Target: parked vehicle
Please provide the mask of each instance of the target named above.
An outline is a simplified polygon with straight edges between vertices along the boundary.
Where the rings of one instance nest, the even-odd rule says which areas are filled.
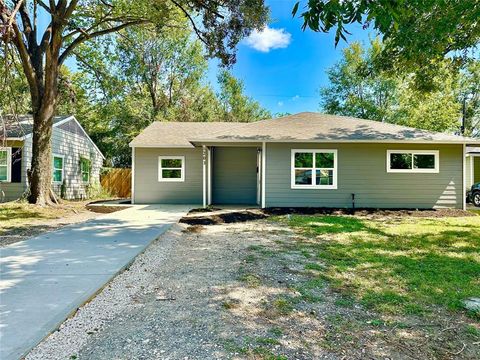
[[[467,199],[477,207],[480,207],[480,182],[473,184],[470,190],[467,195]]]

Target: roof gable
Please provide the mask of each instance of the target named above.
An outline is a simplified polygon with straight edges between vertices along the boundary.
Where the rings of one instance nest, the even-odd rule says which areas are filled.
[[[4,122],[4,126],[0,126],[0,139],[17,140],[23,140],[31,136],[33,131],[33,115],[25,115],[11,116],[3,116]],[[76,134],[85,138],[90,142],[103,159],[106,158],[83,128],[76,118],[72,115],[64,115],[62,116],[53,116],[53,127]]]

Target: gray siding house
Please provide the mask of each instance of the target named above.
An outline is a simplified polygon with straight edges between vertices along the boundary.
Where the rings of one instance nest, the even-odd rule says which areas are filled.
[[[142,204],[155,203],[217,205],[231,204],[256,205],[262,207],[321,207],[346,208],[351,206],[354,195],[357,208],[465,208],[467,173],[466,146],[480,144],[480,140],[442,133],[434,133],[401,126],[354,118],[305,112],[289,116],[250,123],[192,123],[154,122],[132,141],[132,202]]]
[[[53,121],[52,146],[52,173],[53,177],[52,188],[60,197],[62,190],[62,184],[64,188],[64,198],[69,199],[81,199],[87,197],[87,188],[93,184],[99,183],[99,174],[104,159],[103,155],[74,116],[56,116]],[[27,179],[27,172],[31,165],[32,147],[32,116],[19,116],[15,118],[11,117],[4,118],[5,125],[0,130],[0,202],[16,200],[21,197],[28,188]]]

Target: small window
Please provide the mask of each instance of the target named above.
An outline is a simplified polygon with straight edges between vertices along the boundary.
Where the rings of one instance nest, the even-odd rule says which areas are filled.
[[[184,171],[185,164],[185,160],[184,156],[159,156],[159,168],[158,181],[167,182],[184,182],[185,170]]]
[[[292,163],[291,186],[293,188],[306,188],[329,189],[337,189],[337,150],[292,150]]]
[[[0,148],[0,182],[10,182],[11,180],[11,161],[12,157],[11,152],[11,148],[7,147],[9,148]]]
[[[54,155],[53,158],[53,182],[57,183],[61,183],[63,182],[64,174],[64,156],[62,155]]]
[[[91,165],[91,161],[89,159],[81,157],[80,160],[80,166],[82,181],[84,183],[88,183],[90,180]]]
[[[387,150],[387,172],[421,173],[439,173],[439,151],[415,151],[393,150]]]

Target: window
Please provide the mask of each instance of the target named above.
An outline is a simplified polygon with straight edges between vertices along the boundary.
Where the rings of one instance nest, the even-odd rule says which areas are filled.
[[[10,182],[11,180],[11,161],[12,157],[11,152],[11,148],[7,147],[3,148],[0,148],[0,182]]]
[[[61,155],[54,154],[53,159],[53,182],[57,183],[61,183],[63,182],[64,168],[64,157],[65,156]]]
[[[82,182],[87,183],[89,182],[90,178],[91,166],[91,162],[89,159],[81,157],[80,160],[80,170],[81,172]]]
[[[326,189],[337,189],[337,150],[292,150],[291,181],[291,187],[295,189],[307,188]]]
[[[159,168],[158,181],[167,182],[183,182],[185,174],[185,160],[184,156],[159,156]]]
[[[439,151],[425,151],[421,150],[417,151],[405,150],[387,150],[387,172],[398,173],[439,173]]]

